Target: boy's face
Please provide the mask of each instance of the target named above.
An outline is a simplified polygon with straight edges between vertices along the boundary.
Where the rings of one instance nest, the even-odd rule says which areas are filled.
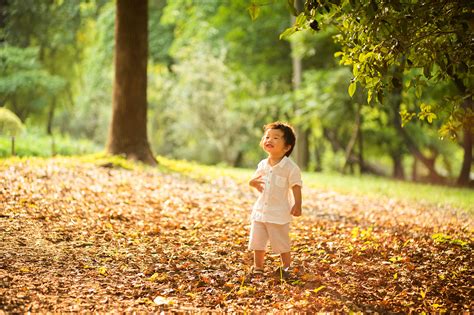
[[[284,134],[283,130],[277,129],[268,129],[265,133],[262,140],[262,146],[265,151],[269,154],[273,156],[279,157],[283,157],[287,151],[292,147],[285,143]]]

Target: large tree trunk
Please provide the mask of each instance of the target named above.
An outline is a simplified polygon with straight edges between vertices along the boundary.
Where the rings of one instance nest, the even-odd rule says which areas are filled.
[[[138,160],[152,165],[156,164],[147,139],[147,71],[148,47],[148,0],[116,0],[115,44],[115,75],[113,93],[113,110],[107,146],[107,151],[112,154],[121,154],[130,159]]]

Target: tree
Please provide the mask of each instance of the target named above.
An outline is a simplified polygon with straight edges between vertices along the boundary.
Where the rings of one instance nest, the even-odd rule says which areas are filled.
[[[353,95],[358,83],[368,90],[368,103],[375,102],[383,103],[384,95],[390,94],[400,83],[392,68],[398,67],[406,71],[415,68],[423,70],[423,74],[416,77],[408,84],[408,89],[415,89],[419,98],[427,86],[445,81],[453,81],[458,88],[459,94],[455,97],[445,99],[419,109],[415,112],[401,111],[401,124],[415,117],[429,122],[439,117],[446,116],[440,129],[440,135],[459,139],[459,131],[463,132],[464,161],[458,180],[458,184],[468,184],[472,160],[472,142],[474,131],[474,104],[473,100],[474,78],[474,44],[471,39],[474,35],[474,27],[471,22],[473,5],[471,1],[445,0],[407,1],[361,0],[306,0],[304,12],[299,15],[293,26],[285,31],[282,35],[287,36],[304,29],[312,29],[317,30],[328,25],[336,25],[340,30],[337,40],[342,46],[342,51],[338,54],[341,58],[341,63],[352,66],[354,78],[349,86],[349,93]]]
[[[138,160],[153,165],[157,163],[151,151],[147,136],[147,75],[148,41],[148,0],[137,1],[133,0],[116,0],[115,48],[115,72],[113,92],[113,109],[107,146],[107,151],[112,154],[123,154],[128,158]]]
[[[8,45],[2,45],[0,48],[0,105],[10,108],[23,122],[32,114],[39,114],[47,105],[47,101],[50,97],[59,93],[64,87],[66,83],[63,78],[49,73],[40,62],[38,56],[38,48],[31,47],[25,48],[15,47]]]
[[[65,81],[65,86],[54,93],[43,93],[42,98],[41,110],[36,111],[35,116],[46,122],[46,130],[48,134],[52,134],[53,122],[57,110],[71,104],[72,87],[74,79],[77,75],[75,66],[80,59],[82,46],[78,44],[76,36],[82,21],[81,5],[80,1],[53,1],[11,0],[6,2],[5,8],[5,22],[2,30],[5,40],[9,45],[21,48],[38,47],[38,58],[43,67],[52,75],[60,77]]]
[[[5,108],[0,107],[0,135],[6,135],[11,137],[11,151],[12,155],[15,155],[15,137],[23,131],[24,127],[19,118],[12,112]]]

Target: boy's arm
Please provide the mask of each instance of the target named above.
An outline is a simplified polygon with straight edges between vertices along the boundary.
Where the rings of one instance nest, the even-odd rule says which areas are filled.
[[[301,207],[302,203],[301,186],[297,185],[292,186],[292,190],[295,202],[294,206],[292,208],[290,213],[294,216],[299,217],[297,216],[301,216],[302,211]]]

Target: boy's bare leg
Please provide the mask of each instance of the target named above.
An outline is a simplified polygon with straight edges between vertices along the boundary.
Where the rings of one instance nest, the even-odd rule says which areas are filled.
[[[254,253],[254,267],[258,269],[264,269],[264,265],[265,251],[263,250],[255,250]]]
[[[282,263],[283,264],[283,268],[287,268],[290,267],[291,263],[291,253],[289,252],[285,252],[287,253],[282,253],[280,254]]]

